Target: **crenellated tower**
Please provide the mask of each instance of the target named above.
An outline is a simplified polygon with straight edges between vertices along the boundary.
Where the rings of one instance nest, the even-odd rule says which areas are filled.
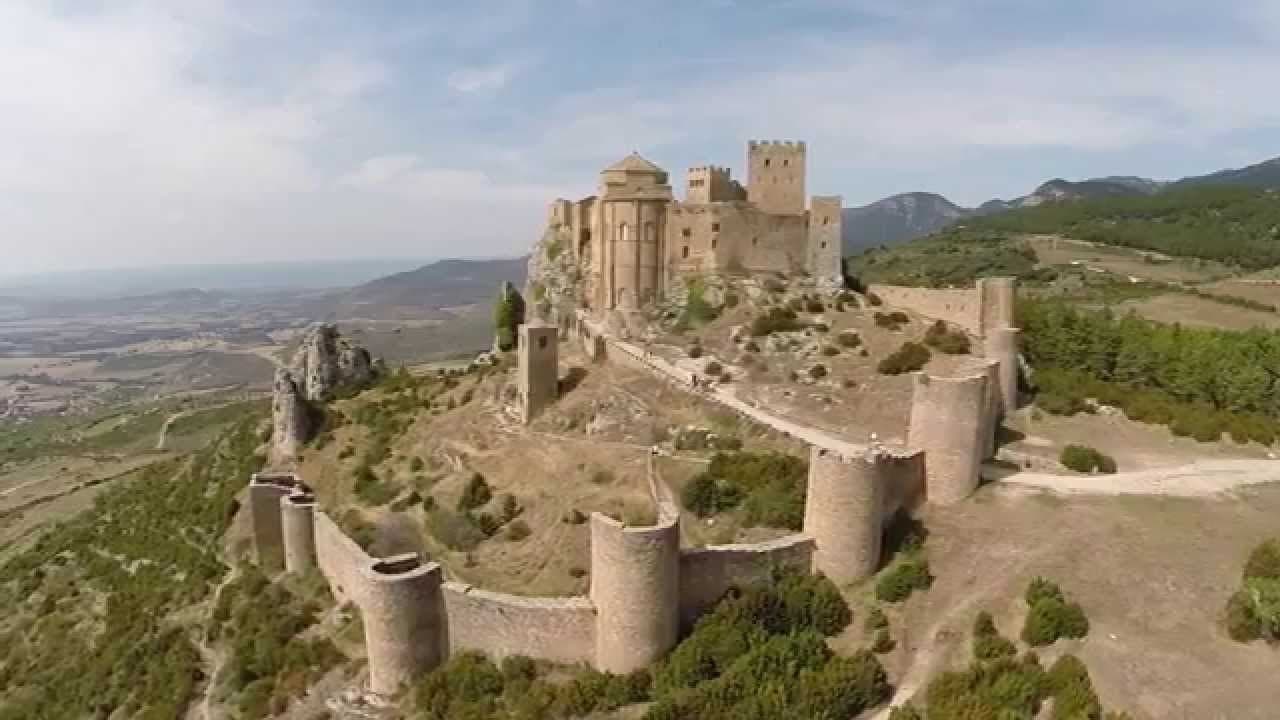
[[[806,147],[803,141],[751,141],[748,145],[748,200],[765,213],[776,215],[801,215],[805,214],[807,194],[805,189],[806,167]]]

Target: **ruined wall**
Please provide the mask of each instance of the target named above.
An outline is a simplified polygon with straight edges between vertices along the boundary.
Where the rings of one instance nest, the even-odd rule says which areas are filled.
[[[280,499],[292,492],[300,485],[292,474],[255,473],[251,478],[249,488],[250,517],[256,557],[259,565],[269,573],[284,569],[284,544],[280,508]]]
[[[803,572],[810,572],[814,543],[806,534],[796,534],[766,542],[747,544],[732,544],[682,550],[680,558],[679,591],[680,618],[683,625],[689,628],[699,615],[707,611],[733,586],[768,581],[774,568],[788,568]]]
[[[551,598],[531,598],[486,591],[463,583],[445,582],[442,587],[448,623],[448,645],[450,653],[465,650],[480,651],[495,659],[517,654],[566,664],[593,663],[595,658],[596,609],[586,597]]]
[[[676,643],[678,636],[678,620],[680,561],[678,517],[661,517],[658,525],[650,527],[625,527],[619,522],[599,513],[591,515],[591,583],[589,596],[597,611],[595,666],[602,671],[624,673],[646,667],[666,654]]]
[[[990,403],[987,393],[987,372],[983,369],[975,374],[958,377],[939,377],[920,372],[914,374],[914,387],[908,434],[908,446],[925,452],[926,496],[929,502],[945,505],[961,501],[973,492],[978,485],[980,462],[985,449],[982,433],[987,426]]]
[[[518,327],[518,390],[521,401],[522,418],[525,423],[531,422],[540,412],[555,401],[558,395],[558,328],[553,326],[538,326],[525,324]]]
[[[280,498],[280,509],[284,550],[284,566],[286,571],[295,574],[304,574],[316,566],[317,562],[314,522],[315,496],[308,493],[294,493]]]
[[[806,170],[806,147],[804,142],[782,141],[749,141],[748,146],[748,180],[747,191],[749,200],[766,213],[799,215],[804,213],[807,195],[805,190]]]
[[[368,657],[371,690],[376,693],[393,694],[442,662],[447,654],[445,646],[446,623],[441,592],[442,570],[436,563],[422,563],[414,553],[377,560],[361,571],[366,584],[360,605]]]
[[[998,397],[1003,415],[1014,412],[1018,406],[1019,348],[1021,329],[1010,327],[1002,327],[990,330],[984,338],[984,357],[998,363]]]
[[[981,335],[982,316],[980,299],[974,289],[938,289],[875,284],[867,289],[881,298],[886,305],[911,311],[928,318],[939,319],[958,326],[974,335]]]
[[[843,284],[842,227],[842,198],[838,196],[814,196],[811,200],[811,205],[808,220],[808,258],[807,269],[815,278],[832,283]]]

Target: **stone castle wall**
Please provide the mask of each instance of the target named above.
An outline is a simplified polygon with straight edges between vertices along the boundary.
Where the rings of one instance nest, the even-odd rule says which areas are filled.
[[[316,537],[314,523],[315,499],[313,495],[303,492],[296,492],[279,498],[282,530],[284,567],[287,572],[298,574],[304,574],[317,565]]]
[[[451,652],[466,650],[481,651],[495,660],[517,654],[566,664],[594,663],[596,647],[596,610],[587,597],[533,598],[486,591],[463,583],[447,582],[442,585],[448,624],[448,646]]]
[[[960,327],[971,334],[981,335],[981,317],[980,300],[974,289],[938,289],[874,284],[868,287],[869,292],[874,293],[888,306],[909,310],[925,317],[941,320]]]
[[[806,572],[811,570],[814,541],[805,534],[796,534],[765,542],[746,544],[731,544],[681,550],[679,581],[680,585],[679,612],[682,625],[687,628],[702,614],[712,608],[731,587],[769,580],[774,569],[785,568]]]
[[[749,141],[748,146],[748,175],[747,192],[749,200],[768,213],[782,215],[797,215],[805,213],[806,147],[805,142],[781,141]]]
[[[299,484],[295,476],[288,474],[256,473],[250,479],[248,498],[255,553],[258,563],[268,570],[279,570],[284,568],[284,538],[280,508],[281,499],[296,490]]]
[[[842,196],[814,196],[811,200],[811,206],[808,218],[808,235],[807,240],[808,254],[807,269],[814,277],[827,282],[842,284],[843,274],[842,221]]]
[[[338,602],[359,604],[363,596],[364,584],[362,569],[372,564],[375,559],[369,555],[353,540],[324,512],[317,510],[313,514],[314,544],[317,554],[317,565]]]
[[[597,611],[595,663],[598,669],[609,672],[624,673],[645,667],[659,659],[674,646],[678,638],[680,557],[678,517],[660,515],[658,524],[650,527],[628,527],[604,514],[592,513],[591,518],[591,582],[589,596]]]
[[[672,274],[691,274],[713,272],[727,269],[752,272],[775,272],[798,273],[807,269],[808,257],[808,230],[805,215],[780,215],[768,213],[750,203],[734,202],[703,205],[675,203],[670,207],[666,243],[666,259],[668,272]]]

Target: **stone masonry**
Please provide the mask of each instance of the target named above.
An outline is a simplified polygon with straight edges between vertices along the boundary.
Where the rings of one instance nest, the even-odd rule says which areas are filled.
[[[518,389],[521,406],[521,416],[524,423],[531,423],[540,412],[555,401],[558,396],[558,329],[553,326],[523,324],[519,326],[517,356]]]

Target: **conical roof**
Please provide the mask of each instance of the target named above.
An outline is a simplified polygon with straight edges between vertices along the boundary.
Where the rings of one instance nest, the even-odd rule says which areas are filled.
[[[606,168],[603,172],[617,171],[639,173],[666,173],[663,169],[638,154],[634,152],[628,156]]]

